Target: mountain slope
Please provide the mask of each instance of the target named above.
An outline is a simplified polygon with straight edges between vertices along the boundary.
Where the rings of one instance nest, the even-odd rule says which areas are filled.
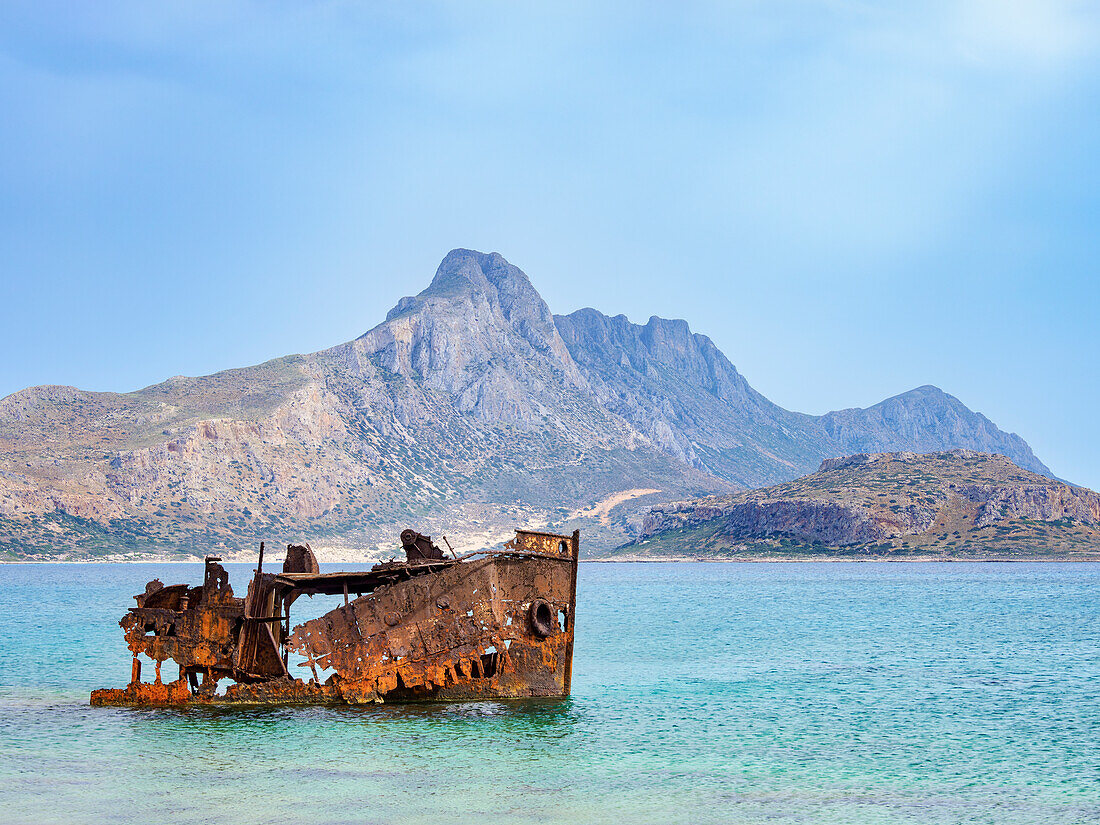
[[[555,319],[567,347],[602,405],[624,418],[666,452],[702,470],[744,486],[800,474],[805,466],[819,463],[824,441],[815,429],[813,417],[784,410],[754,391],[708,337],[691,332],[686,322],[651,318],[645,326],[631,324],[623,315],[611,318],[589,308]]]
[[[1023,469],[1050,476],[1050,470],[1035,457],[1027,443],[1016,434],[1003,432],[985,416],[970,410],[956,398],[933,386],[926,385],[885,400],[867,409],[849,409],[827,413],[819,421],[834,445],[837,455],[865,452],[883,452],[901,450],[930,452],[957,447],[1006,456]]]
[[[770,484],[811,472],[823,458],[856,452],[902,450],[925,452],[959,447],[1005,455],[1027,469],[1051,475],[1020,437],[1000,431],[991,421],[935,387],[924,386],[866,408],[837,411],[818,417],[787,411],[755,392],[707,336],[692,333],[685,322],[653,318],[645,325],[633,325],[622,315],[610,318],[590,308],[554,318],[570,353],[603,405],[631,423],[664,451],[716,476],[746,487]]]
[[[555,318],[523,272],[497,255],[455,249],[443,260],[430,285],[416,296],[403,298],[383,322],[356,340],[322,351],[196,378],[177,377],[130,394],[94,393],[67,387],[33,387],[0,400],[0,553],[90,555],[140,549],[195,551],[249,549],[258,541],[308,537],[317,543],[389,551],[401,526],[447,531],[465,547],[495,541],[514,523],[585,528],[587,549],[609,547],[629,536],[629,511],[647,501],[725,491],[798,476],[851,443],[963,446],[1001,449],[1044,470],[1024,444],[934,388],[923,388],[871,408],[813,417],[784,410],[754,391],[708,338],[692,333],[685,322],[654,318],[643,327],[589,310]]]
[[[621,550],[631,555],[708,557],[844,555],[854,557],[901,557],[1100,558],[1100,494],[1022,469],[1003,456],[963,450],[925,454],[907,452],[867,454],[825,460],[817,472],[793,481],[743,493],[654,506],[645,516],[638,538]]]

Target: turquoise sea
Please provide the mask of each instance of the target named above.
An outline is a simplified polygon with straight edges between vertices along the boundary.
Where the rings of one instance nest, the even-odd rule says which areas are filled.
[[[179,711],[90,708],[86,702],[93,687],[125,685],[131,663],[116,622],[148,579],[200,582],[202,565],[25,565],[0,567],[0,820],[4,823],[479,823],[922,823],[1100,823],[1100,564],[583,564],[581,565],[573,697],[569,700],[451,705]],[[242,593],[251,566],[229,565],[232,581]],[[295,618],[328,608],[303,598],[294,608]]]

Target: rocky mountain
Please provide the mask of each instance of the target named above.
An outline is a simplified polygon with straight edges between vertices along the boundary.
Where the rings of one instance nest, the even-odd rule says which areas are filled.
[[[807,466],[814,466],[831,450],[814,417],[781,409],[754,390],[707,336],[692,333],[685,321],[651,318],[646,325],[634,325],[621,315],[610,318],[590,308],[555,319],[570,354],[602,406],[621,417],[662,450],[700,470],[746,487],[803,474]]]
[[[717,496],[655,506],[644,515],[638,538],[622,549],[631,555],[744,556],[798,556],[831,555],[899,557],[922,556],[1027,558],[1056,557],[1100,558],[1100,494],[1025,470],[1003,457],[964,449],[926,454],[907,452],[865,454],[824,460],[817,472],[793,481],[735,495]]]
[[[866,409],[847,409],[828,413],[820,418],[820,425],[831,441],[837,456],[860,452],[884,452],[894,450],[929,452],[959,447],[1006,456],[1022,468],[1051,477],[1051,471],[1035,457],[1027,443],[1016,434],[1003,432],[986,417],[969,409],[956,398],[933,386],[926,385],[886,400]]]
[[[587,309],[555,318],[523,272],[496,255],[456,249],[445,257],[427,290],[401,300],[383,322],[356,340],[322,351],[196,378],[177,377],[129,394],[97,393],[66,387],[33,387],[0,400],[0,554],[81,556],[153,551],[251,553],[256,541],[301,537],[338,549],[359,548],[386,555],[403,526],[449,531],[460,547],[494,543],[515,523],[585,528],[587,548],[600,550],[627,538],[626,510],[638,503],[725,491],[798,477],[823,459],[859,448],[906,449],[969,447],[1002,453],[1035,470],[1047,472],[1024,443],[933,387],[924,387],[870,408],[814,417],[783,410],[755,392],[707,337],[692,333],[685,322],[653,318],[643,327]]]
[[[651,318],[646,325],[633,325],[622,315],[611,318],[589,308],[555,319],[563,340],[602,405],[627,420],[661,449],[699,469],[743,486],[757,487],[811,472],[824,457],[868,451],[909,450],[923,452],[961,447],[1005,455],[1025,468],[1047,475],[1051,473],[1019,436],[1001,431],[985,417],[968,409],[957,399],[933,386],[923,386],[865,409],[848,409],[815,416],[787,411],[753,390],[707,336],[691,332],[686,322]]]

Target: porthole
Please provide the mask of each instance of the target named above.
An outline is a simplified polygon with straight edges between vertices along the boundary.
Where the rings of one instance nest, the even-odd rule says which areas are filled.
[[[554,630],[554,615],[549,603],[541,599],[537,599],[532,602],[528,612],[528,618],[530,626],[535,635],[544,638],[552,634]]]

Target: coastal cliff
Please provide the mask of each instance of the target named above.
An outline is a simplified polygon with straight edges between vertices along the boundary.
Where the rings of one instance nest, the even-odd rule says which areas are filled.
[[[1004,457],[966,450],[923,454],[907,452],[862,454],[824,460],[817,472],[795,481],[734,495],[709,497],[654,506],[642,515],[638,538],[619,550],[623,553],[646,556],[682,555],[703,557],[749,555],[959,556],[1038,557],[1065,556],[1100,557],[1100,494],[1024,470]]]

